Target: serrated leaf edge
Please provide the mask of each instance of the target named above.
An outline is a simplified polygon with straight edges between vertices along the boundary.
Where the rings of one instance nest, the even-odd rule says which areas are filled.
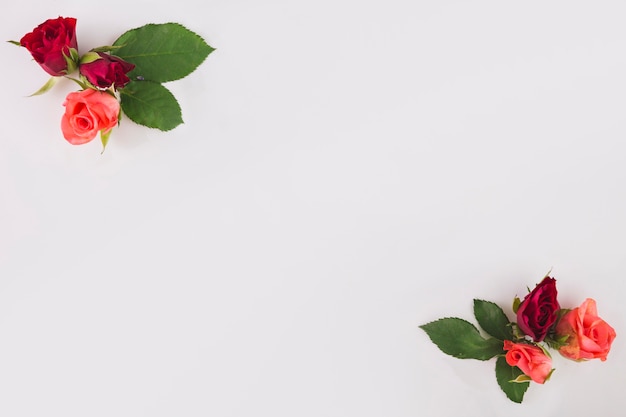
[[[523,386],[526,384],[521,395],[519,401],[510,397],[508,392],[506,392],[501,384],[500,380],[498,378],[498,364],[503,362],[506,366],[512,369],[517,368],[521,372],[518,367],[508,365],[504,356],[499,356],[496,361],[495,371],[496,375],[496,381],[501,390],[506,396],[510,400],[516,403],[521,404],[524,396],[530,384],[529,382],[520,382],[515,384],[519,386]],[[513,383],[510,379],[502,382]]]
[[[484,327],[484,325],[479,318],[476,313],[477,302],[491,305],[496,307],[503,315],[507,322],[506,326],[510,326],[512,324],[504,311],[497,303],[491,301],[480,299],[473,299],[473,312],[476,319],[481,329],[485,331],[488,335],[498,340],[504,341],[512,338],[514,336],[511,334],[504,338],[502,338],[491,333]]]
[[[495,340],[500,341],[497,339],[492,337],[488,338],[484,338],[480,333],[477,327],[472,323],[467,320],[457,317],[451,317],[447,316],[447,317],[440,318],[419,326],[426,333],[433,344],[441,351],[445,354],[454,357],[458,359],[471,359],[485,361],[492,359],[499,355],[495,354],[488,358],[482,359],[456,355],[448,353],[442,350],[440,346],[435,342],[431,336],[424,327],[434,323],[449,319],[453,319],[458,320],[470,325],[476,332],[478,336],[486,342],[491,340]]]
[[[127,90],[120,90],[120,96],[121,94],[120,102],[122,110],[128,119],[137,124],[151,129],[155,129],[163,132],[167,132],[172,130],[184,123],[182,116],[182,109],[179,102],[170,90],[161,83],[152,81],[146,81],[133,81],[136,82],[143,82],[150,83],[159,85],[169,92],[169,93],[174,99],[177,105],[178,109],[178,116],[180,116],[180,123],[167,129],[155,126],[151,126],[136,120],[124,110],[125,104],[124,97],[133,97],[138,100],[134,94],[127,93]]]
[[[184,78],[192,74],[207,59],[210,54],[216,50],[216,48],[212,47],[202,36],[183,25],[179,23],[175,22],[167,22],[163,23],[150,23],[134,28],[128,30],[118,37],[113,43],[113,47],[121,48],[127,45],[126,43],[119,45],[115,45],[122,37],[131,32],[148,27],[155,26],[159,26],[172,25],[177,26],[187,31],[191,34],[199,39],[209,48],[205,57],[195,65],[191,71],[187,74],[181,77],[174,78],[163,81],[157,81],[146,79],[146,81],[151,81],[161,83],[176,81]],[[131,56],[124,56],[123,58],[129,60],[127,61],[132,62],[132,57],[140,55],[135,55]],[[144,54],[143,56],[147,56],[150,54]]]

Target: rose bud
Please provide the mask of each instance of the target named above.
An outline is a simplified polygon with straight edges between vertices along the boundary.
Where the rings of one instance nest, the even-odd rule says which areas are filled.
[[[76,35],[75,33],[76,19],[60,17],[56,19],[50,19],[39,25],[30,33],[24,35],[20,41],[20,45],[27,48],[37,63],[49,74],[53,76],[62,76],[72,73],[76,68],[76,61],[78,56]]]
[[[65,110],[61,123],[62,132],[66,140],[75,146],[89,142],[94,139],[98,132],[102,134],[107,134],[111,129],[117,125],[120,109],[120,105],[117,99],[111,94],[92,89],[88,89],[80,91],[68,93],[64,104]]]
[[[524,299],[519,306],[517,313],[517,324],[524,334],[528,335],[536,342],[543,341],[552,326],[556,321],[560,307],[557,299],[556,280],[546,276]]]
[[[79,69],[80,73],[94,86],[101,89],[106,89],[112,86],[116,89],[124,87],[130,80],[126,74],[136,67],[135,65],[115,56],[100,52],[89,52],[82,57],[80,62]]]
[[[557,325],[556,332],[559,337],[567,337],[566,345],[559,349],[560,354],[565,357],[577,361],[587,360],[598,358],[605,361],[610,350],[612,343],[616,336],[616,332],[611,326],[598,316],[596,304],[595,300],[588,298],[578,307],[566,313],[561,319]]]
[[[505,339],[503,349],[507,352],[505,356],[506,362],[511,366],[516,366],[526,375],[532,379],[536,383],[542,384],[548,379],[552,372],[552,365],[551,358],[547,356],[541,348],[531,345],[523,343],[514,343]]]

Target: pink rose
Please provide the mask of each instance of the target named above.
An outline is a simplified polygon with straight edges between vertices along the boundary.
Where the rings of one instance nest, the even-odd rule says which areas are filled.
[[[552,371],[552,367],[551,358],[547,356],[541,348],[532,345],[521,343],[514,343],[508,340],[504,340],[504,350],[507,351],[505,358],[507,363],[511,366],[516,366],[526,375],[532,379],[535,383],[543,384],[548,378]]]
[[[75,68],[71,68],[68,63],[76,64],[71,61],[71,54],[70,49],[77,50],[77,43],[75,30],[76,22],[76,18],[67,18],[59,17],[59,18],[47,20],[38,26],[31,32],[23,36],[20,42],[21,46],[26,47],[38,64],[48,73],[53,76],[61,76],[72,72]]]
[[[595,299],[587,298],[579,307],[575,308],[564,315],[557,325],[556,330],[557,335],[561,337],[568,336],[567,345],[558,350],[564,357],[578,361],[598,358],[605,361],[610,350],[612,343],[616,336],[616,332],[611,326],[598,316]]]
[[[62,132],[66,140],[74,145],[84,144],[94,139],[98,132],[105,134],[117,125],[120,111],[120,105],[117,99],[111,94],[91,89],[87,89],[81,91],[69,93],[64,104],[66,108],[61,123]]]
[[[557,314],[560,308],[557,298],[556,282],[555,278],[545,277],[524,299],[521,303],[517,312],[517,324],[524,334],[528,335],[536,342],[543,341],[550,329],[557,319]]]

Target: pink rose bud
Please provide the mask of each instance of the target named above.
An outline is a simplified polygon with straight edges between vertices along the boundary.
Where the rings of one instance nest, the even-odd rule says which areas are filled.
[[[557,298],[556,281],[554,278],[546,277],[524,298],[519,307],[517,313],[517,324],[524,334],[528,335],[536,342],[543,341],[552,326],[555,322],[560,308]]]
[[[120,111],[120,105],[117,99],[109,93],[99,91],[92,89],[87,89],[81,91],[69,93],[67,96],[64,104],[65,108],[65,113],[62,118],[61,125],[62,131],[64,136],[67,141],[74,145],[84,144],[93,140],[99,131],[104,135],[117,125]]]
[[[100,52],[90,52],[83,57],[79,66],[80,73],[93,85],[101,89],[106,89],[112,86],[117,89],[124,87],[130,80],[126,74],[135,68],[135,65],[115,56]]]
[[[547,356],[541,348],[532,345],[521,343],[514,343],[505,339],[503,349],[507,352],[505,358],[507,363],[511,366],[516,366],[526,375],[532,379],[535,383],[543,384],[549,377],[552,372],[552,367],[551,358]]]
[[[21,46],[26,47],[37,63],[48,73],[53,76],[61,76],[74,72],[76,63],[72,61],[72,48],[74,51],[74,55],[77,56],[77,43],[75,31],[76,19],[60,17],[56,19],[50,19],[39,25],[30,33],[24,35],[20,41]]]
[[[595,299],[587,298],[579,307],[575,308],[564,315],[556,327],[556,332],[559,337],[567,337],[566,341],[567,345],[560,348],[559,351],[563,357],[578,361],[598,358],[605,361],[610,350],[612,343],[616,336],[616,332],[611,326],[598,316]]]

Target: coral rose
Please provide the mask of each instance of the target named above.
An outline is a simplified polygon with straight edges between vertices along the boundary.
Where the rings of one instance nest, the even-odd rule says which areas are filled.
[[[47,20],[38,26],[31,32],[23,36],[20,41],[20,45],[27,48],[37,63],[48,73],[53,76],[62,76],[74,72],[76,63],[72,60],[71,48],[77,53],[77,43],[75,30],[76,22],[76,18],[60,18]]]
[[[560,308],[557,298],[556,282],[555,278],[545,277],[524,299],[521,303],[517,312],[517,319],[519,328],[536,342],[543,341],[552,326],[556,321],[558,312]]]
[[[117,125],[120,109],[120,105],[117,99],[111,94],[91,89],[88,89],[77,92],[68,93],[64,105],[66,108],[61,123],[62,132],[66,140],[74,145],[84,144],[94,139],[98,132],[105,134]]]
[[[595,299],[587,298],[580,306],[570,311],[564,315],[557,325],[556,330],[557,335],[561,337],[569,336],[566,341],[567,345],[560,348],[559,351],[564,357],[574,360],[579,361],[597,358],[605,361],[610,350],[612,343],[616,336],[616,332],[611,326],[598,316]]]
[[[507,363],[511,366],[516,366],[526,375],[532,379],[535,383],[543,384],[549,377],[552,372],[552,365],[551,358],[545,354],[541,348],[532,345],[521,343],[514,343],[508,340],[504,340],[504,350],[507,351],[505,358]]]

